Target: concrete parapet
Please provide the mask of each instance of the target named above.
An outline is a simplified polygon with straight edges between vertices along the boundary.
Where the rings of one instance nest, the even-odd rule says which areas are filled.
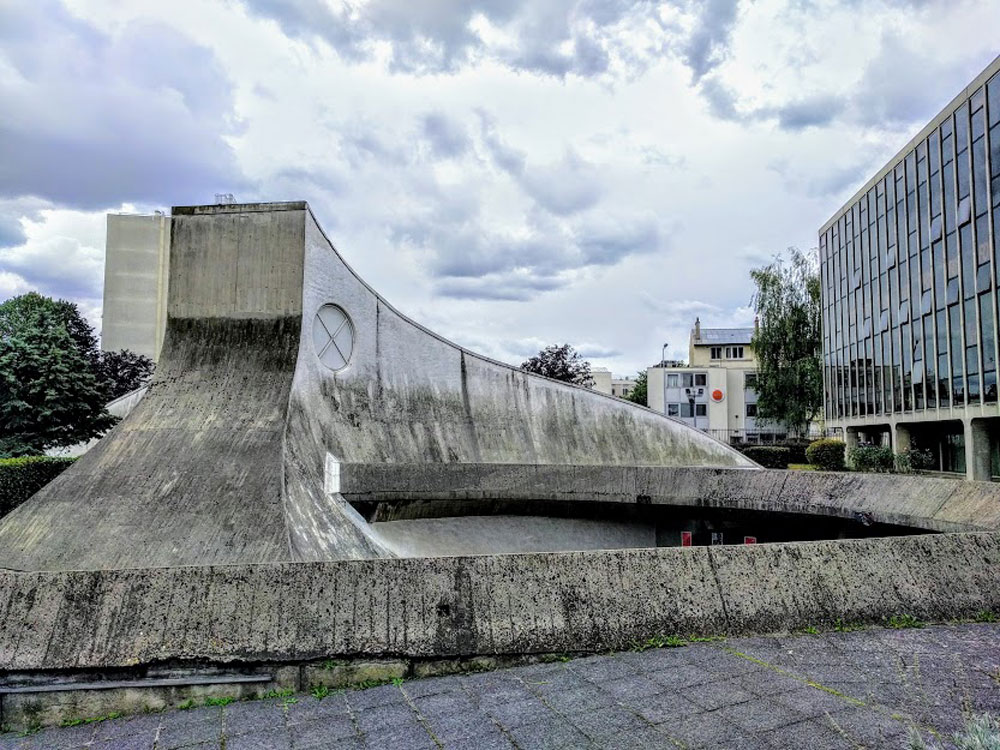
[[[443,558],[425,558],[52,573],[0,572],[0,612],[4,613],[0,653],[0,670],[103,669],[172,661],[223,663],[287,662],[343,656],[388,655],[443,658],[493,654],[596,650],[625,645],[653,634],[685,633],[728,634],[779,631],[837,619],[870,622],[903,612],[925,619],[950,619],[1000,607],[1000,534],[972,533],[773,545],[681,548]]]

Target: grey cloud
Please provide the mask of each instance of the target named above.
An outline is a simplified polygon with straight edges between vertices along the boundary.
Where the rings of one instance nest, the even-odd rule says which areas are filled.
[[[611,30],[630,17],[656,20],[656,4],[648,0],[613,2],[606,0],[555,0],[546,3],[500,0],[439,0],[433,3],[404,0],[380,0],[336,10],[322,0],[243,0],[251,12],[274,21],[290,36],[309,39],[321,38],[331,45],[341,56],[351,60],[368,58],[375,42],[389,42],[392,52],[391,65],[394,70],[421,73],[450,72],[482,56],[489,56],[513,68],[558,77],[569,75],[594,76],[607,72],[610,62],[609,48],[628,53],[629,40],[612,39]],[[480,16],[506,31],[509,38],[518,40],[514,48],[490,47],[472,28],[472,21]]]
[[[0,124],[0,197],[35,196],[75,207],[96,208],[128,201],[168,204],[207,199],[216,192],[238,192],[247,184],[223,135],[234,132],[232,87],[211,52],[167,27],[130,24],[116,37],[106,37],[69,16],[63,8],[51,1],[21,5],[18,12],[0,20],[5,36],[0,55],[23,79],[10,76],[0,79],[0,96],[6,113]]]
[[[693,81],[697,83],[723,60],[726,54],[730,34],[735,23],[738,7],[738,0],[697,0],[692,4],[700,11],[693,30],[683,47],[684,60],[693,72]]]
[[[581,356],[588,359],[606,359],[620,356],[622,353],[620,350],[600,345],[601,344],[582,343],[574,347]]]
[[[957,64],[941,64],[924,51],[911,48],[904,39],[894,33],[885,33],[880,52],[870,63],[857,87],[853,103],[858,121],[865,125],[880,126],[904,126],[925,121],[947,103],[947,101],[975,73]]]
[[[495,119],[483,110],[478,110],[481,123],[481,137],[494,163],[503,170],[515,176],[520,176],[524,170],[526,157],[524,152],[507,146],[497,131]]]
[[[653,253],[663,248],[664,240],[658,224],[652,219],[629,218],[624,220],[605,219],[600,223],[591,223],[581,226],[577,231],[577,244],[587,265],[612,265],[629,255]]]
[[[779,127],[786,130],[798,131],[810,127],[827,125],[839,116],[845,110],[846,100],[833,95],[818,95],[785,104],[763,114],[772,114],[777,117]]]
[[[553,277],[536,278],[529,275],[513,272],[486,275],[475,278],[448,278],[439,280],[435,285],[435,291],[442,296],[460,299],[475,299],[513,301],[528,301],[540,293],[554,290],[564,286],[566,282]]]
[[[528,167],[519,178],[524,190],[543,207],[554,214],[565,216],[580,212],[595,205],[604,193],[603,182],[600,172],[597,167],[569,151],[562,160],[554,164],[538,167]]]
[[[21,222],[22,217],[38,221],[40,209],[50,206],[46,201],[28,197],[9,200],[0,199],[0,248],[11,247],[23,244],[27,237]]]
[[[433,153],[440,158],[454,158],[463,155],[469,148],[471,144],[468,134],[461,124],[440,113],[433,113],[425,116],[422,121],[422,129],[424,137],[430,145]]]
[[[722,82],[715,77],[706,77],[701,80],[699,88],[701,94],[708,104],[710,112],[719,119],[731,121],[742,121],[747,118],[736,109],[736,93]]]

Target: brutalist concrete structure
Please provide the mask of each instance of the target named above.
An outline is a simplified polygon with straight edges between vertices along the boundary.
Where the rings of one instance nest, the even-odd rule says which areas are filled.
[[[391,659],[423,663],[610,648],[658,634],[761,632],[845,619],[868,622],[903,612],[934,620],[1000,609],[1000,486],[984,483],[763,471],[720,442],[667,417],[612,397],[524,373],[457,347],[402,316],[353,273],[334,250],[304,203],[180,207],[173,210],[167,334],[155,380],[136,409],[74,466],[0,522],[0,719],[11,725],[169,703],[197,691],[308,687],[323,660]],[[522,515],[536,508],[611,508],[611,517],[678,507],[782,514],[879,528],[883,525],[934,533],[880,538],[680,549],[647,548],[443,557],[406,556],[380,536],[373,520],[439,512],[492,512],[515,504]]]

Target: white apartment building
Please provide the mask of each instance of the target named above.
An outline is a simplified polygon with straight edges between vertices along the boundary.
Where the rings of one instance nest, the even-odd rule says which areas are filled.
[[[768,442],[783,437],[787,430],[782,426],[757,419],[756,362],[751,343],[755,328],[703,328],[697,318],[689,339],[689,359],[686,365],[667,362],[647,369],[648,407],[712,434],[719,439],[743,442]]]

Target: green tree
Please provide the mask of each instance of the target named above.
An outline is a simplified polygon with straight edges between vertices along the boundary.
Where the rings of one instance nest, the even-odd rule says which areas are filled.
[[[647,407],[647,372],[644,370],[639,370],[634,382],[635,384],[625,399]]]
[[[127,350],[101,352],[98,365],[98,372],[106,391],[106,401],[111,401],[127,394],[147,384],[151,378],[154,368],[154,363],[150,358]]]
[[[105,410],[107,389],[98,372],[100,357],[93,331],[73,304],[62,300],[56,301],[33,292],[0,303],[0,457],[36,454],[51,448],[71,445],[102,435],[117,420]]]
[[[587,387],[593,387],[590,363],[582,358],[568,343],[563,345],[552,345],[540,351],[537,355],[522,363],[520,367],[524,371]]]
[[[790,247],[788,260],[778,257],[769,265],[750,272],[756,288],[753,302],[759,319],[759,326],[751,341],[758,361],[757,382],[757,416],[783,423],[791,431],[804,432],[809,422],[818,416],[823,402],[821,356],[821,323],[820,284],[815,257]]]

